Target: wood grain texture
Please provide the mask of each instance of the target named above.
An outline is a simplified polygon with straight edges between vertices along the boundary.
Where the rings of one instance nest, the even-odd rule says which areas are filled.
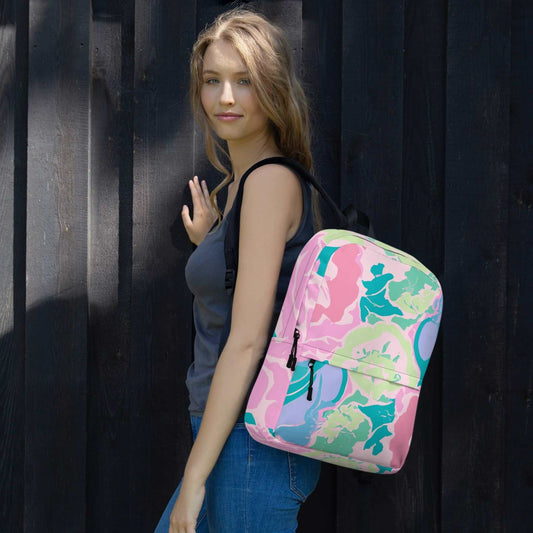
[[[74,1],[46,2],[30,1],[29,18],[28,156],[27,226],[27,270],[25,392],[25,494],[24,530],[28,532],[41,531],[45,523],[57,531],[84,531],[86,502],[85,478],[86,428],[87,304],[86,286],[87,265],[88,88],[89,10],[86,2]]]
[[[191,248],[181,223],[183,193],[193,175],[194,152],[193,121],[188,98],[189,77],[188,60],[196,35],[195,21],[197,14],[195,3],[175,3],[146,1],[136,3],[135,53],[135,91],[136,97],[132,221],[132,346],[130,370],[131,435],[130,452],[133,509],[132,524],[142,523],[146,532],[154,527],[181,477],[191,442],[188,413],[188,395],[185,385],[186,371],[192,359],[192,297],[185,283],[184,270]],[[138,431],[139,426],[150,430],[141,435]],[[170,231],[176,232],[181,238],[173,239]]]
[[[341,206],[355,201],[359,208],[368,214],[373,221],[377,237],[394,246],[399,246],[401,237],[401,196],[403,121],[403,51],[405,10],[403,2],[378,1],[365,3],[353,2],[343,2],[342,90],[342,113],[341,120],[342,142],[341,153],[342,167]]]
[[[445,293],[451,293],[445,301],[443,372],[442,527],[442,531],[501,531],[505,530],[504,503],[505,409],[506,329],[507,289],[509,152],[511,2],[491,2],[483,6],[452,1],[448,3],[445,228]]]
[[[533,531],[533,514],[530,507],[533,496],[533,456],[531,452],[533,437],[532,399],[533,395],[533,359],[530,354],[533,341],[531,310],[533,299],[533,279],[531,272],[533,241],[533,108],[531,95],[533,91],[533,56],[531,52],[531,24],[533,20],[533,3],[524,0],[512,2],[511,52],[510,143],[509,218],[507,236],[508,249],[506,325],[507,329],[505,378],[507,394],[505,408],[505,474],[502,481],[505,495],[505,525],[508,531]]]
[[[342,79],[342,57],[339,52],[342,48],[342,0],[326,2],[313,0],[304,2],[302,8],[302,74],[303,88],[309,101],[312,139],[312,151],[314,162],[314,174],[332,198],[340,204],[341,173],[340,156],[341,149]],[[335,222],[334,216],[326,206],[321,203],[324,227],[331,227]]]
[[[25,238],[25,229],[21,203],[26,197],[16,194],[20,189],[20,182],[25,180],[24,168],[17,164],[15,156],[19,154],[22,129],[18,131],[16,127],[20,118],[20,101],[24,100],[25,90],[17,92],[17,81],[24,81],[21,75],[17,80],[17,74],[23,69],[24,62],[19,63],[18,73],[16,66],[17,45],[23,44],[16,36],[17,19],[15,1],[0,4],[0,221],[0,426],[0,521],[4,532],[13,533],[22,529],[24,487],[23,483],[24,415],[24,395],[23,322],[24,318],[16,292],[24,278],[18,259],[21,244]],[[28,18],[19,9],[20,37],[24,36]],[[21,46],[19,53],[26,50]]]
[[[130,44],[134,26],[134,16],[131,3],[125,3],[118,14],[93,8],[91,27],[91,87],[90,100],[91,140],[89,188],[89,266],[88,278],[89,320],[88,335],[87,474],[87,531],[118,531],[124,527],[124,518],[129,512],[129,491],[124,488],[129,476],[129,460],[126,452],[130,442],[128,407],[128,384],[129,354],[124,350],[130,334],[127,298],[121,297],[130,284],[120,284],[119,254],[121,250],[121,207],[129,205],[119,196],[121,180],[131,183],[131,163],[128,168],[125,163],[131,160],[131,119],[133,112],[131,104],[133,71],[131,57],[133,51]],[[131,214],[127,213],[122,218],[131,221]]]

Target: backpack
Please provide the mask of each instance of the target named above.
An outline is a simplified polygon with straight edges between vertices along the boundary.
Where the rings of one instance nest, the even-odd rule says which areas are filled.
[[[373,473],[395,473],[403,466],[410,445],[421,384],[437,337],[442,310],[442,290],[437,278],[415,258],[408,254],[352,229],[369,228],[368,217],[351,207],[348,217],[343,214],[311,175],[294,160],[283,158],[268,158],[254,165],[241,179],[245,179],[252,170],[263,164],[276,163],[287,166],[316,187],[338,216],[341,229],[327,229],[318,232],[308,241],[298,256],[271,340],[248,400],[244,420],[251,438],[266,445],[341,466]],[[228,228],[225,240],[226,288],[230,293],[235,285],[240,202],[236,207],[234,221]]]

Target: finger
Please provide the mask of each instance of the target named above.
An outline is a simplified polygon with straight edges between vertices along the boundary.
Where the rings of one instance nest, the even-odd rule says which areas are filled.
[[[203,195],[204,194],[206,208],[214,214],[216,213],[216,211],[213,207],[212,202],[211,204],[210,194],[206,183],[204,179],[202,182]],[[216,194],[214,197],[214,203],[216,207],[218,207],[217,203]]]
[[[199,197],[200,198],[202,203],[206,210],[209,206],[209,202],[208,197],[208,194],[206,199],[206,194],[207,186],[205,180],[204,180],[200,183],[198,178],[199,177],[195,176],[195,183],[198,191]]]
[[[205,205],[203,201],[203,197],[201,194],[199,186],[197,183],[197,177],[195,177],[195,180],[190,180],[189,182],[193,204],[193,209],[197,210],[204,207]]]
[[[189,209],[187,205],[184,205],[181,213],[183,222],[185,227],[188,228],[192,226],[192,221],[190,217]]]
[[[206,210],[209,216],[215,216],[216,214],[216,210],[214,206],[212,204],[210,199],[208,198],[206,201]]]
[[[210,205],[210,197],[208,188],[206,182],[204,181],[206,180],[202,181],[202,188],[205,200],[207,205]]]

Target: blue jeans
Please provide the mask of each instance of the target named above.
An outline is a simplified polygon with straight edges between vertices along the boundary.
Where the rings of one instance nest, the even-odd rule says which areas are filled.
[[[263,445],[253,440],[249,435],[243,421],[238,421],[230,434],[215,466],[206,482],[206,495],[197,522],[197,533],[295,533],[297,526],[297,516],[301,505],[316,487],[320,473],[320,462]],[[181,481],[169,502],[156,528],[155,533],[168,533],[170,516],[181,486]],[[191,416],[193,439],[197,436],[201,421],[200,417]]]

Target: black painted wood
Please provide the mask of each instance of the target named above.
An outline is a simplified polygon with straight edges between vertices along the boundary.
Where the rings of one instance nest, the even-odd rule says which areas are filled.
[[[132,84],[133,79],[131,38],[134,22],[132,3],[125,3],[115,18],[108,12],[103,13],[94,4],[91,28],[91,143],[89,189],[89,258],[88,289],[89,311],[88,347],[87,500],[87,531],[119,531],[124,527],[130,504],[130,492],[124,489],[124,480],[129,480],[129,458],[127,453],[130,443],[128,383],[129,354],[124,348],[130,334],[128,298],[123,297],[125,287],[128,291],[129,283],[118,284],[122,274],[118,265],[122,241],[128,243],[127,235],[119,233],[132,214],[123,212],[128,206],[125,195],[120,196],[122,180],[131,183],[131,171],[126,162],[131,162]]]
[[[185,284],[184,270],[191,248],[183,228],[179,228],[179,246],[173,247],[169,230],[177,218],[180,226],[183,195],[193,174],[194,154],[193,124],[188,97],[189,79],[188,59],[196,36],[195,20],[198,8],[193,3],[175,3],[147,1],[136,3],[136,20],[146,24],[136,24],[135,85],[136,102],[133,181],[132,288],[132,343],[129,399],[132,403],[131,418],[131,434],[136,437],[130,447],[131,477],[135,480],[133,497],[136,513],[132,513],[132,526],[139,523],[147,531],[153,528],[181,478],[191,441],[188,417],[188,395],[185,385],[186,371],[192,359],[192,297]],[[151,429],[142,435],[138,431],[139,426]],[[144,463],[140,469],[137,463],[139,459]]]
[[[16,451],[16,455],[12,457],[13,479],[4,484],[2,478],[2,486],[7,485],[9,496],[4,502],[7,515],[3,521],[7,531],[19,531],[23,528],[24,512],[24,458],[25,442],[24,435],[25,413],[25,402],[24,393],[26,302],[26,236],[27,180],[28,88],[28,42],[29,6],[23,2],[17,2],[13,9],[16,35],[15,68],[14,136],[13,227],[13,332],[5,332],[0,341],[6,341],[9,346],[11,336],[15,348],[13,353],[16,358],[17,372],[12,375],[14,381],[10,386],[18,390],[12,406],[14,423],[6,433]]]
[[[501,531],[505,529],[504,502],[505,413],[506,325],[507,292],[509,152],[511,2],[496,2],[483,6],[448,2],[446,156],[445,241],[445,291],[450,292],[445,304],[443,378],[442,525],[442,531]]]
[[[505,427],[505,451],[503,484],[505,496],[505,525],[508,531],[533,531],[533,514],[530,509],[533,498],[533,455],[531,451],[533,439],[533,429],[531,407],[533,393],[531,345],[531,303],[533,299],[533,279],[531,272],[533,241],[533,146],[532,124],[533,110],[531,95],[533,91],[533,57],[531,53],[531,22],[533,18],[533,5],[527,1],[512,2],[511,41],[511,75],[509,131],[509,217],[507,235],[508,250],[506,326],[507,330],[506,349],[506,368],[503,373],[506,382]]]
[[[393,245],[400,246],[401,232],[401,194],[403,123],[403,55],[404,33],[404,4],[382,1],[368,3],[343,2],[342,93],[342,110],[341,121],[342,141],[341,156],[342,168],[341,201],[348,203],[354,201],[373,221],[377,237]]]
[[[342,56],[339,52],[342,48],[342,0],[327,1],[313,0],[302,3],[302,12],[303,27],[301,79],[309,102],[312,133],[312,151],[314,162],[315,176],[325,188],[330,196],[341,206],[340,189],[341,179],[340,152],[341,148],[342,88]],[[335,217],[322,202],[321,209],[324,227],[331,227],[335,222]]]
[[[84,531],[86,511],[86,456],[87,276],[87,215],[89,56],[89,8],[85,1],[63,1],[52,3],[30,2],[29,21],[28,148],[26,310],[25,396],[24,531],[42,531],[43,525],[57,531]]]
[[[17,74],[16,63],[17,45],[21,44],[16,35],[16,10],[15,1],[0,4],[0,96],[0,173],[0,301],[0,491],[0,522],[4,531],[10,533],[21,530],[23,517],[23,496],[24,398],[23,394],[24,380],[24,365],[21,338],[20,317],[20,300],[14,290],[20,287],[20,263],[15,259],[20,253],[21,238],[25,240],[24,219],[20,217],[20,198],[16,194],[20,174],[15,155],[20,147],[20,136],[15,128],[20,118],[18,102],[25,92],[17,96]],[[27,24],[27,13],[19,12],[19,20],[23,21],[20,31],[24,35],[24,28]],[[18,226],[13,225],[15,220],[19,222]],[[15,323],[19,326],[14,333]]]

